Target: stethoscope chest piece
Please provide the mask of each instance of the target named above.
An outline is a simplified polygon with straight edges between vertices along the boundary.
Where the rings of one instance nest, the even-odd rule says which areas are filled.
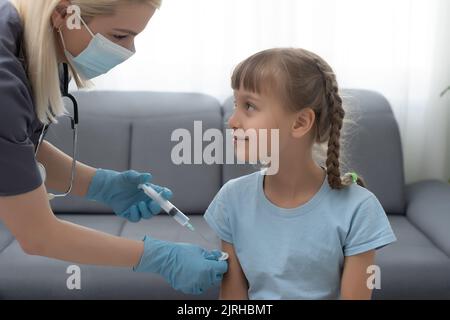
[[[42,180],[44,183],[46,180],[46,170],[44,166],[40,163],[39,162],[37,163],[39,172]]]
[[[45,168],[42,164],[38,162],[37,164],[39,172],[43,182],[45,183],[46,179],[46,170]],[[53,200],[57,197],[56,195],[52,193],[48,193],[47,196],[49,201]]]

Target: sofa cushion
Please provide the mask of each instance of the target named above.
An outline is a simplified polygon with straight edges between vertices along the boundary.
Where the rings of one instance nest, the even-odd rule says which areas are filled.
[[[381,276],[381,290],[374,290],[373,299],[450,299],[450,258],[445,253],[440,250],[420,231],[405,217],[401,216],[390,216],[389,219],[398,241],[382,249],[377,253],[376,260],[376,264],[380,266]]]
[[[450,185],[440,181],[423,181],[406,186],[407,206],[407,218],[435,244],[440,248],[450,257]]]
[[[119,268],[95,266],[79,265],[81,272],[81,290],[68,290],[66,284],[67,279],[71,275],[66,273],[68,267],[75,264],[41,257],[25,255],[16,241],[12,241],[0,255],[0,299],[162,299],[218,299],[218,288],[213,288],[204,294],[199,296],[186,295],[171,288],[162,277],[152,274],[135,273],[126,268]],[[59,215],[61,219],[112,234],[138,240],[142,239],[146,235],[161,239],[181,242],[196,243],[206,248],[213,249],[220,248],[220,242],[201,217],[197,216],[192,217],[192,223],[210,242],[206,243],[202,237],[183,228],[174,221],[166,216],[159,216],[147,221],[133,224],[109,215],[83,215]]]

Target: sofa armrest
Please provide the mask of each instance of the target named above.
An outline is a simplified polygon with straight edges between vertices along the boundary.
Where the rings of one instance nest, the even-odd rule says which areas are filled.
[[[406,214],[409,220],[435,244],[450,257],[450,185],[439,181],[424,181],[407,186],[406,190],[407,204],[407,210]]]

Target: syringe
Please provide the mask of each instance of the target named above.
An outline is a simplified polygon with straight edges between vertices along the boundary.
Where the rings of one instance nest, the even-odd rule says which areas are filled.
[[[155,201],[162,209],[164,211],[182,226],[187,228],[195,233],[195,229],[190,222],[190,218],[184,214],[169,201],[167,200],[151,186],[147,184],[143,184],[138,186],[138,188],[143,190],[145,194]]]
[[[190,222],[190,218],[184,214],[169,201],[167,200],[151,186],[147,184],[143,184],[138,186],[138,188],[143,190],[145,194],[155,201],[155,202],[159,204],[163,211],[164,211],[170,216],[176,220],[181,226],[186,227],[193,232],[196,232],[195,228]],[[227,252],[222,252],[222,256],[217,259],[220,261],[226,261],[229,256]],[[197,232],[205,241],[209,242],[201,233],[197,231]]]

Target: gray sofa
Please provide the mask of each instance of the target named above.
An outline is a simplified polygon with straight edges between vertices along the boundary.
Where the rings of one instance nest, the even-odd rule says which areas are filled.
[[[219,240],[206,225],[201,216],[216,193],[227,180],[250,172],[253,168],[228,165],[173,165],[170,154],[175,142],[170,142],[173,129],[185,128],[193,132],[193,121],[203,120],[203,130],[211,128],[223,128],[232,109],[232,101],[228,100],[223,106],[214,98],[198,94],[127,92],[78,92],[80,110],[79,159],[93,166],[123,171],[129,169],[152,172],[155,183],[170,187],[175,195],[173,202],[193,218],[193,222],[211,241],[207,243],[198,236],[183,229],[165,215],[137,224],[126,222],[111,214],[108,208],[73,197],[52,202],[54,211],[63,219],[120,236],[140,239],[146,234],[166,240],[197,243],[208,248],[219,248]],[[396,243],[379,251],[376,262],[381,268],[381,289],[374,292],[374,299],[450,299],[450,185],[436,181],[426,181],[406,186],[404,180],[402,149],[398,127],[388,102],[378,93],[359,90],[346,90],[345,94],[349,112],[355,115],[358,124],[347,138],[347,152],[346,167],[360,172],[365,178],[370,189],[378,196],[386,211],[398,239]],[[201,296],[188,296],[173,290],[158,276],[134,273],[120,268],[81,266],[81,290],[68,290],[66,286],[68,263],[45,258],[25,255],[18,244],[4,226],[0,225],[0,299],[217,299],[218,289],[214,288]],[[52,127],[47,139],[68,153],[71,149],[71,133],[66,122],[62,120],[59,125]]]

